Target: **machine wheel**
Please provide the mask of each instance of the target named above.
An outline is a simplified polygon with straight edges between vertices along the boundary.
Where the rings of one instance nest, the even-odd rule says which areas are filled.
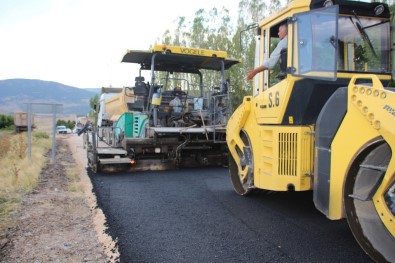
[[[92,161],[88,159],[88,165],[94,174],[95,173],[100,172],[100,164],[94,163]]]
[[[93,151],[91,145],[88,145],[87,150],[87,155],[88,167],[95,173],[100,172],[101,165],[92,161],[94,160],[92,159],[95,153]]]
[[[382,212],[379,213],[374,203],[373,196],[378,190],[388,166],[391,156],[391,150],[387,144],[382,144],[370,152],[358,167],[358,171],[354,175],[347,179],[345,191],[345,207],[348,223],[355,237],[359,244],[372,259],[377,262],[395,262],[395,238],[384,224],[379,215],[383,216]],[[388,208],[388,217],[392,218],[395,212],[394,205],[395,201],[394,194],[394,184],[383,193],[386,199],[385,203]]]
[[[246,195],[250,193],[253,187],[253,155],[251,145],[248,137],[244,131],[241,131],[240,136],[245,146],[244,145],[243,151],[236,146],[236,150],[239,156],[240,162],[239,164],[241,168],[241,173],[239,172],[238,165],[231,154],[229,156],[229,172],[234,189],[239,195]]]
[[[93,164],[90,166],[93,172],[96,173],[98,172],[98,165],[97,164]]]

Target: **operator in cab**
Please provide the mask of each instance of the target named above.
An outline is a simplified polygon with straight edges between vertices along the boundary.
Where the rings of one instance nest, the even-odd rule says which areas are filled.
[[[288,24],[284,23],[279,26],[279,28],[278,35],[280,39],[280,41],[276,47],[271,54],[269,59],[265,61],[264,62],[261,66],[255,68],[248,72],[247,77],[246,75],[246,80],[250,80],[257,74],[265,70],[269,70],[273,68],[276,65],[280,58],[282,50],[287,48],[288,42],[288,30],[287,25]]]

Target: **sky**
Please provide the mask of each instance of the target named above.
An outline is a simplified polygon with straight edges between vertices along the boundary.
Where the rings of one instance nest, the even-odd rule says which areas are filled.
[[[99,88],[105,86],[121,87],[133,84],[139,68],[127,63],[120,63],[121,59],[127,50],[147,50],[168,29],[172,30],[178,17],[183,16],[189,21],[195,17],[195,12],[202,8],[208,11],[215,7],[220,10],[224,7],[230,11],[231,16],[237,16],[237,12],[239,0],[208,0],[190,1],[180,0],[154,1],[146,0],[140,1],[130,0],[0,0],[0,80],[16,78],[37,79],[59,82],[63,84],[81,88]]]

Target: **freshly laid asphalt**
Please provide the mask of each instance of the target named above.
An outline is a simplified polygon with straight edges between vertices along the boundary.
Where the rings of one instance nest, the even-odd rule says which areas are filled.
[[[103,211],[107,219],[109,233],[117,243],[120,254],[120,262],[227,262],[371,262],[355,240],[345,220],[331,221],[314,208],[312,192],[294,193],[265,193],[258,191],[247,197],[238,196],[233,190],[227,168],[177,169],[176,170],[110,174],[90,174],[98,205]]]

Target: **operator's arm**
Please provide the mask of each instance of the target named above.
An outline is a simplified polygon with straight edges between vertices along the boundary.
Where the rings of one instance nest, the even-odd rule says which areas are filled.
[[[268,68],[262,65],[260,66],[255,68],[248,72],[247,77],[246,75],[246,80],[250,80],[257,74],[267,69],[268,69]]]

